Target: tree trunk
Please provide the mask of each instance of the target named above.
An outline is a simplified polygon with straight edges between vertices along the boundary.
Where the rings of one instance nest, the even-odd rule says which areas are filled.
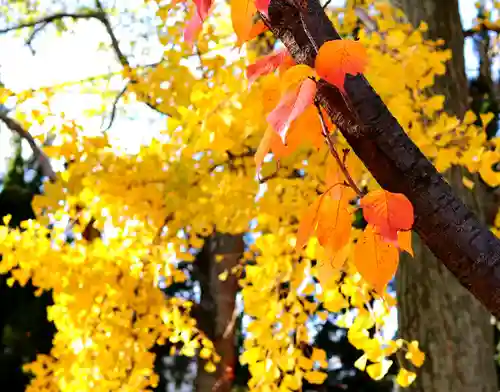
[[[490,314],[457,280],[442,263],[441,264],[415,234],[413,242],[415,254],[414,259],[403,254],[396,278],[398,305],[399,335],[408,341],[417,340],[427,357],[422,368],[417,371],[417,379],[409,390],[413,392],[472,391],[497,392],[496,370],[493,358],[494,352],[493,330],[490,321]],[[418,1],[402,0],[400,4],[414,26],[425,20],[429,26],[428,36],[433,39],[442,38],[453,52],[453,57],[448,66],[446,75],[437,80],[433,93],[445,95],[446,101],[446,109],[455,115],[463,116],[468,106],[468,91],[464,65],[463,48],[464,42],[457,0],[422,0]],[[462,168],[452,167],[446,175],[455,192],[477,215],[484,222],[484,212],[485,188],[477,181],[472,193],[463,185],[462,176],[465,172]]]
[[[196,383],[196,392],[230,392],[234,383],[227,372],[230,368],[233,375],[238,359],[238,345],[236,341],[236,328],[237,316],[235,312],[236,296],[239,290],[238,279],[231,272],[231,268],[237,265],[244,252],[244,246],[243,235],[230,235],[218,233],[207,240],[208,249],[204,248],[203,262],[207,264],[201,267],[205,275],[210,280],[199,283],[202,288],[201,306],[208,310],[205,315],[204,323],[208,329],[201,328],[205,331],[210,331],[218,353],[223,358],[215,373],[204,372],[202,360],[198,360],[198,371]],[[249,43],[251,49],[255,51],[258,56],[264,56],[272,51],[276,41],[274,37],[262,33],[253,42]],[[222,283],[217,276],[226,270],[229,272],[227,280]],[[218,263],[215,259],[217,255],[223,255],[223,260]]]
[[[232,376],[237,360],[237,353],[235,333],[236,312],[235,314],[236,296],[239,288],[237,277],[231,273],[231,269],[236,266],[244,251],[243,235],[233,235],[217,233],[206,239],[205,244],[196,261],[201,289],[200,314],[198,318],[199,326],[214,343],[216,352],[222,357],[215,372],[209,374],[204,368],[206,362],[202,359],[198,359],[198,370],[195,385],[196,392],[229,392],[232,387]],[[222,282],[218,276],[228,270],[228,278]]]

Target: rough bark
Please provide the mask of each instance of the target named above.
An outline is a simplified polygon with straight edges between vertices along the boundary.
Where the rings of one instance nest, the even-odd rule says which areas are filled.
[[[239,288],[237,277],[231,273],[231,269],[236,266],[244,251],[243,235],[232,235],[217,233],[206,239],[205,245],[197,259],[196,266],[198,270],[201,292],[201,300],[197,320],[201,329],[214,344],[216,352],[221,356],[221,361],[217,366],[216,372],[210,374],[204,370],[205,361],[198,358],[198,370],[194,389],[198,392],[211,392],[215,389],[219,392],[229,392],[232,387],[232,378],[228,376],[227,369],[234,371],[237,359],[235,331],[234,325],[236,320],[235,308],[236,302],[236,296]],[[224,281],[219,280],[219,275],[227,270],[229,271],[228,278]]]
[[[434,256],[416,234],[413,241],[415,257],[402,256],[396,279],[398,302],[399,335],[408,341],[417,340],[428,358],[421,369],[417,371],[418,377],[409,389],[413,392],[452,391],[477,391],[492,392],[497,391],[497,381],[495,365],[493,360],[494,350],[493,330],[488,312],[455,278]],[[444,95],[446,108],[449,113],[462,117],[468,107],[468,89],[464,63],[464,41],[457,0],[421,0],[416,5],[414,1],[404,0],[400,3],[410,21],[415,27],[423,20],[429,25],[428,37],[434,39],[442,38],[452,53],[452,59],[447,65],[446,75],[437,79],[433,92]],[[462,177],[466,171],[459,167],[453,167],[445,175],[456,193],[480,218],[484,223],[484,207],[480,201],[486,197],[486,190],[479,181],[471,193],[463,184]]]
[[[319,82],[318,99],[355,152],[382,187],[386,190],[405,194],[412,203],[415,211],[415,223],[414,228],[433,253],[438,257],[466,288],[470,291],[495,315],[500,316],[500,242],[460,199],[428,160],[408,137],[401,127],[363,76],[359,75],[355,77],[347,76],[345,85],[349,106],[336,88],[324,82]],[[341,39],[317,0],[305,0],[301,4],[275,0],[271,0],[269,10],[272,32],[285,44],[297,63],[313,66],[317,49],[326,41]]]

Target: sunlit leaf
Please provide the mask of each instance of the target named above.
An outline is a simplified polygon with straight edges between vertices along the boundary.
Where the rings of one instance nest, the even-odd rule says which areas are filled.
[[[287,132],[291,123],[299,116],[301,115],[308,106],[312,104],[316,93],[316,81],[309,79],[305,79],[300,85],[297,90],[286,93],[276,108],[268,115],[267,120],[268,122],[280,136],[284,144],[286,143]]]
[[[369,224],[365,229],[362,236],[358,240],[354,248],[354,263],[357,270],[361,275],[379,294],[383,293],[386,286],[394,275],[397,269],[399,257],[398,249],[391,243],[384,241],[380,235],[375,230],[373,226]]]
[[[318,75],[344,92],[344,84],[346,74],[356,75],[364,71],[368,62],[366,50],[362,43],[358,41],[348,40],[334,40],[325,42],[320,48],[315,61],[315,67]]]
[[[410,230],[413,224],[414,218],[413,204],[402,194],[389,192],[382,189],[373,191],[369,193],[360,200],[360,205],[363,209],[363,215],[367,222],[375,226],[381,235],[388,241],[397,242],[397,232],[400,230]]]

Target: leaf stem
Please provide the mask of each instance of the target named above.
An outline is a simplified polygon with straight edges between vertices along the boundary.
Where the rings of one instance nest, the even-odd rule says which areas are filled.
[[[332,140],[327,128],[325,120],[319,104],[316,100],[315,105],[317,109],[319,116],[322,129],[322,133],[325,138],[331,154],[337,162],[341,170],[344,175],[349,186],[361,197],[363,194],[352,178],[344,162],[346,160],[341,158],[335,148]]]

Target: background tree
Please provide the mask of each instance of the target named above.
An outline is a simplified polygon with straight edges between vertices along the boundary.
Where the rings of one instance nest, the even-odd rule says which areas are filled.
[[[460,390],[497,391],[496,369],[493,360],[494,344],[489,312],[478,302],[432,254],[424,244],[415,236],[414,244],[415,258],[403,257],[396,279],[398,294],[398,327],[400,335],[405,339],[418,341],[427,355],[433,358],[424,364],[419,378],[410,388],[416,391]],[[432,89],[434,94],[444,95],[446,111],[462,119],[469,106],[469,92],[464,64],[464,42],[458,5],[458,1],[430,1],[416,3],[402,0],[401,5],[410,22],[415,26],[425,22],[428,27],[427,37],[434,39],[443,39],[452,54],[452,60],[448,62],[446,74],[438,79]],[[472,191],[465,186],[462,177],[472,175],[460,167],[453,167],[446,173],[455,191],[485,222],[492,223],[485,215],[490,197],[483,184],[477,181]]]

